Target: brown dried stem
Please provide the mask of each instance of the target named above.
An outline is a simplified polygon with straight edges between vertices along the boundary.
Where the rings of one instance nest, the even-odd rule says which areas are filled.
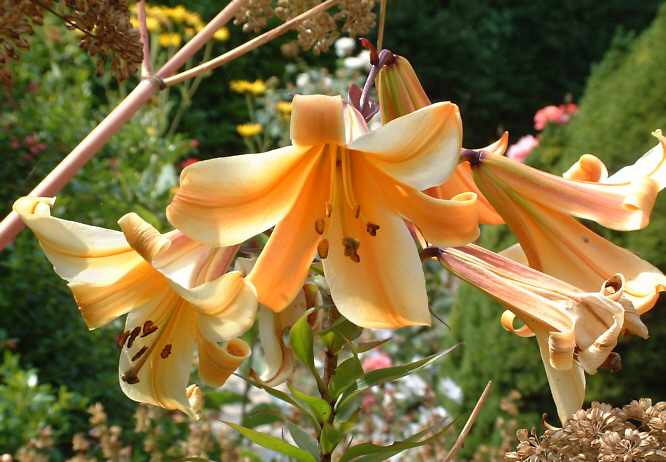
[[[138,4],[138,14],[139,28],[143,49],[142,77],[149,77],[153,75],[153,71],[151,59],[150,42],[150,37],[147,26],[146,15],[146,9],[145,0],[140,0]]]
[[[188,70],[175,75],[164,80],[164,83],[168,86],[172,86],[217,68],[271,41],[289,31],[302,22],[326,10],[339,3],[341,0],[328,0],[290,20],[252,39],[244,44],[229,51],[213,59]]]
[[[492,381],[489,381],[483,391],[462,430],[443,462],[451,462],[462,447],[466,438],[469,433],[479,414],[483,405],[488,398],[492,385]]]

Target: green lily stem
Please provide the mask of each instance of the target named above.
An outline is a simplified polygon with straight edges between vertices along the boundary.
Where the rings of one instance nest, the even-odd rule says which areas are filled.
[[[335,417],[335,400],[329,393],[331,381],[335,374],[338,363],[338,352],[333,350],[328,346],[325,351],[325,357],[323,383],[325,388],[325,397],[322,393],[322,398],[327,400],[331,408],[331,412],[328,421],[329,424],[333,424]],[[334,304],[328,311],[328,315],[327,328],[330,328],[339,319],[340,314]],[[324,452],[320,444],[320,462],[331,462],[334,449],[327,453]]]

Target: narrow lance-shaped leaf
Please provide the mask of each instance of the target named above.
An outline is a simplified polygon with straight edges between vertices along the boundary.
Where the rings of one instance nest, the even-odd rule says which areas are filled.
[[[298,462],[317,462],[316,458],[313,455],[306,451],[290,444],[279,438],[269,435],[229,422],[224,422],[228,425],[255,443],[261,446],[275,451],[285,455],[293,459]]]

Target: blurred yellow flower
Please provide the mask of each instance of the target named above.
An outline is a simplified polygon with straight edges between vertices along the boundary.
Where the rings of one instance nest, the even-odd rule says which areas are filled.
[[[159,31],[160,27],[160,23],[159,22],[156,18],[152,17],[147,17],[146,19],[146,23],[147,29],[151,32],[155,32]]]
[[[196,32],[194,28],[190,27],[186,27],[184,31],[184,32],[187,37],[192,37],[195,33]]]
[[[191,14],[184,6],[180,5],[175,7],[166,9],[166,14],[176,22],[183,22],[188,19]]]
[[[157,133],[157,129],[154,127],[148,127],[147,126],[146,131],[149,136],[155,136]]]
[[[226,41],[229,39],[230,35],[229,30],[225,27],[223,27],[219,29],[214,33],[214,39],[220,41]]]
[[[161,46],[166,47],[176,47],[180,45],[182,40],[180,35],[176,33],[164,33],[159,35],[159,42]]]
[[[251,82],[244,80],[236,80],[230,82],[230,86],[231,90],[237,93],[251,93],[256,96],[263,94],[266,90],[266,86],[263,80],[258,80]]]
[[[261,124],[257,123],[250,123],[246,124],[242,124],[237,126],[236,128],[239,134],[244,137],[250,137],[255,136],[261,133],[263,129]]]
[[[292,109],[292,105],[290,102],[286,101],[281,101],[276,104],[276,108],[278,112],[279,112],[283,115],[287,115],[291,114]]]

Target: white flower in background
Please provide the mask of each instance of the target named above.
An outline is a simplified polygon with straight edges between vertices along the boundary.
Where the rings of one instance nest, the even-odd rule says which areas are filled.
[[[342,37],[336,41],[334,45],[336,54],[340,58],[349,56],[355,50],[356,46],[356,41],[349,37]]]
[[[310,78],[309,74],[305,73],[302,73],[297,76],[296,80],[296,84],[298,88],[303,88],[309,84],[311,79]]]
[[[344,67],[351,71],[370,70],[370,53],[368,50],[364,50],[356,56],[350,56],[344,59]]]

